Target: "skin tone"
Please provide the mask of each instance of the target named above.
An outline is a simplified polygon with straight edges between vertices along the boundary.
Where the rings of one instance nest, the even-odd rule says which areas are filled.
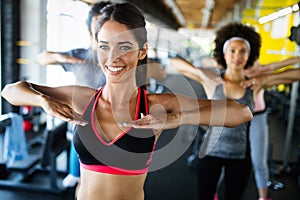
[[[112,20],[105,22],[98,33],[98,55],[99,65],[105,74],[107,82],[99,99],[95,108],[95,124],[99,134],[104,140],[111,141],[127,130],[126,126],[119,126],[124,122],[131,122],[134,117],[136,107],[138,87],[136,85],[135,72],[138,61],[146,57],[147,49],[147,44],[144,44],[143,48],[139,50],[139,45],[133,34],[125,25]],[[182,124],[229,126],[229,127],[238,125],[252,119],[252,115],[248,107],[244,106],[233,101],[214,101],[213,106],[211,100],[199,100],[191,99],[181,95],[169,94],[147,94],[150,115],[143,118],[147,121],[147,126],[155,130],[157,140],[163,129],[168,129],[177,127]],[[21,81],[19,82],[6,85],[2,92],[2,96],[7,100],[14,105],[29,105],[43,108],[48,114],[61,119],[81,125],[86,125],[86,121],[80,117],[87,103],[94,94],[96,90],[87,87],[75,86],[47,87]],[[95,172],[81,168],[81,184],[86,187],[80,187],[77,199],[100,199],[109,200],[113,199],[138,200],[144,199],[144,195],[143,188],[147,173],[140,175],[117,175]],[[128,126],[137,126],[134,122]],[[21,94],[23,98],[19,98]]]

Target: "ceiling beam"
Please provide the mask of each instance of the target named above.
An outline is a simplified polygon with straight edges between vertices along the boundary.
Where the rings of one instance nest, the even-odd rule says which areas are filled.
[[[173,14],[176,18],[180,24],[181,26],[186,27],[187,25],[187,23],[184,17],[182,12],[175,1],[173,0],[162,0],[165,5],[170,8]]]
[[[209,26],[209,22],[211,19],[212,11],[215,5],[215,1],[213,0],[206,0],[206,3],[204,8],[201,9],[203,10],[201,10],[203,14],[202,21],[202,26],[203,28],[207,28],[208,24]]]
[[[175,30],[178,30],[181,26],[177,19],[174,15],[172,11],[163,1],[159,0],[128,0],[126,1],[131,2],[138,6],[144,13],[146,20],[147,20],[163,28],[167,28]]]
[[[176,17],[174,13],[173,15],[172,9],[165,4],[164,0],[123,0],[123,2],[131,2],[138,6],[143,12],[144,16],[145,16],[146,20],[163,28],[167,28],[175,30],[177,30],[183,26],[185,24],[181,25],[179,21]],[[102,1],[104,0],[80,0],[90,4],[94,4]],[[119,0],[109,0],[114,3],[118,3],[122,1]]]

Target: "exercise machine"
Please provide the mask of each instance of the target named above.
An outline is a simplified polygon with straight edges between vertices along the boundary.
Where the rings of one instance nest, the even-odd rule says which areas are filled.
[[[48,125],[42,132],[42,137],[44,142],[39,146],[37,150],[29,153],[28,159],[24,160],[16,161],[11,165],[7,165],[6,161],[1,158],[3,149],[0,150],[0,188],[7,189],[20,189],[25,190],[42,192],[59,193],[66,189],[61,185],[59,180],[63,178],[67,174],[69,166],[66,158],[66,171],[59,171],[57,167],[57,160],[58,156],[65,152],[67,153],[67,157],[69,157],[69,142],[66,137],[67,127],[67,122],[60,122],[50,127]],[[11,119],[0,117],[0,143],[3,148],[3,136],[6,127],[11,125]]]

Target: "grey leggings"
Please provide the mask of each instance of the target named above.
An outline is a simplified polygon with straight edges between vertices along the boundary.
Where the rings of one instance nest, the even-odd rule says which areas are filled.
[[[250,128],[249,139],[250,137],[251,156],[253,167],[256,183],[258,188],[267,188],[267,183],[269,179],[269,172],[267,160],[268,152],[269,137],[268,133],[267,112],[263,112],[258,114],[254,114],[254,117],[251,122]]]

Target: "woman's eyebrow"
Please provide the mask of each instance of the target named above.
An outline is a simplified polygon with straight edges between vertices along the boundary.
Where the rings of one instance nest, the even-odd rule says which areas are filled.
[[[119,45],[128,44],[132,45],[134,44],[128,41],[123,41],[125,42],[118,42]]]
[[[98,41],[98,43],[103,43],[108,44],[108,42],[104,41],[100,41],[102,40]]]
[[[134,44],[129,41],[125,41],[123,42],[118,42],[118,45],[122,45],[127,44],[133,45]],[[99,43],[110,44],[108,43],[110,42],[100,40],[100,41],[97,42]]]

